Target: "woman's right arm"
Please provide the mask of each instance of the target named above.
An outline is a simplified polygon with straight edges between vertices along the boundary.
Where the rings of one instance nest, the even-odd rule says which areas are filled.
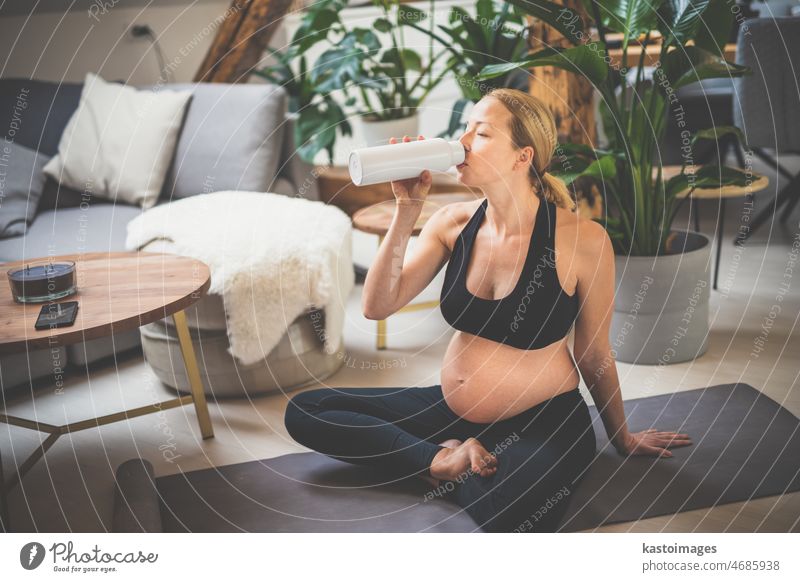
[[[390,227],[379,248],[375,258],[367,273],[362,294],[362,311],[366,318],[376,320],[384,319],[406,305],[423,290],[427,287],[448,259],[450,254],[449,248],[441,238],[444,229],[451,220],[446,206],[437,210],[426,223],[419,235],[413,254],[405,264],[404,258],[414,225],[419,217],[423,203],[405,203],[397,202],[394,216]]]
[[[362,294],[362,311],[366,318],[376,320],[384,319],[406,305],[428,285],[449,257],[450,250],[440,237],[449,215],[445,206],[436,211],[426,223],[419,235],[413,256],[404,264],[407,247],[415,225],[431,187],[432,177],[430,171],[425,170],[416,178],[394,181],[390,184],[397,203],[392,222],[367,273]],[[411,141],[408,136],[404,136],[403,142]],[[391,138],[390,143],[396,143],[396,138]]]

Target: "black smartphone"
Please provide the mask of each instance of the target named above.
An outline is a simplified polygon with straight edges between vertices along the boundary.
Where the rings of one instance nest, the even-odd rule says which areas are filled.
[[[77,314],[79,303],[78,301],[69,301],[58,303],[49,303],[42,306],[35,325],[35,329],[39,330],[43,329],[63,327],[73,325]]]

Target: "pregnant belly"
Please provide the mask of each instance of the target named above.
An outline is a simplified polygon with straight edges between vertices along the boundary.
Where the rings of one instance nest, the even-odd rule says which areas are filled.
[[[579,374],[569,351],[566,338],[544,348],[535,350],[522,350],[457,330],[449,345],[443,361],[441,378],[443,395],[447,404],[456,414],[472,422],[487,423],[512,417],[552,397],[575,388],[579,383]]]

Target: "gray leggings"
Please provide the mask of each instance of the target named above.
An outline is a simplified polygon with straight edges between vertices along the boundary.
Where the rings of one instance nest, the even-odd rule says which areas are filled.
[[[449,439],[474,437],[497,458],[497,471],[489,478],[468,472],[453,481],[443,481],[427,495],[446,497],[461,506],[485,532],[556,531],[576,484],[595,455],[596,442],[588,407],[577,388],[545,401],[513,417],[489,424],[473,423],[458,416],[445,403],[440,384],[421,388],[398,387],[376,388],[321,388],[297,394],[289,402],[285,416],[286,429],[296,441],[327,456],[351,463],[375,466],[396,477],[429,473],[430,462],[442,447],[436,443]]]

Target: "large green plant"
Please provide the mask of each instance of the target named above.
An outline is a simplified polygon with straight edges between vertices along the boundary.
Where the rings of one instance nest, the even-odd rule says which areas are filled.
[[[494,79],[516,69],[528,69],[539,66],[554,66],[585,76],[600,92],[603,126],[609,142],[606,149],[594,149],[587,146],[565,144],[564,148],[569,154],[561,168],[551,168],[569,184],[578,179],[594,181],[605,195],[610,212],[602,219],[618,253],[650,256],[669,253],[670,227],[687,191],[700,187],[743,186],[748,183],[744,172],[731,168],[707,165],[694,172],[690,151],[697,141],[731,135],[741,139],[741,133],[734,127],[709,128],[687,136],[687,152],[680,173],[669,179],[664,179],[658,156],[658,147],[665,134],[667,122],[682,123],[676,90],[704,79],[737,77],[747,73],[747,68],[726,61],[722,54],[733,16],[725,0],[583,0],[585,8],[597,30],[597,38],[590,37],[588,23],[572,10],[546,0],[511,0],[511,4],[554,27],[563,34],[570,46],[545,48],[514,62],[488,65],[478,74],[478,79]],[[643,72],[645,50],[654,29],[661,33],[658,63],[651,80],[645,79]],[[614,62],[605,51],[607,31],[623,33],[621,64]],[[643,35],[643,49],[634,75],[623,69],[629,46]]]
[[[350,115],[360,115],[371,121],[398,119],[412,116],[427,96],[442,80],[446,70],[433,74],[434,64],[445,52],[434,55],[431,47],[426,65],[417,51],[404,46],[403,28],[425,21],[429,17],[424,11],[396,0],[372,0],[373,4],[381,9],[382,15],[373,21],[371,28],[346,26],[339,14],[348,4],[347,0],[321,0],[310,4],[286,51],[271,49],[278,62],[258,72],[263,77],[285,86],[293,98],[289,109],[297,114],[296,135],[300,156],[311,162],[318,151],[325,149],[332,161],[337,129],[347,136],[351,130],[347,120]],[[327,47],[310,69],[306,53],[321,42]],[[379,33],[389,40],[384,47]]]

